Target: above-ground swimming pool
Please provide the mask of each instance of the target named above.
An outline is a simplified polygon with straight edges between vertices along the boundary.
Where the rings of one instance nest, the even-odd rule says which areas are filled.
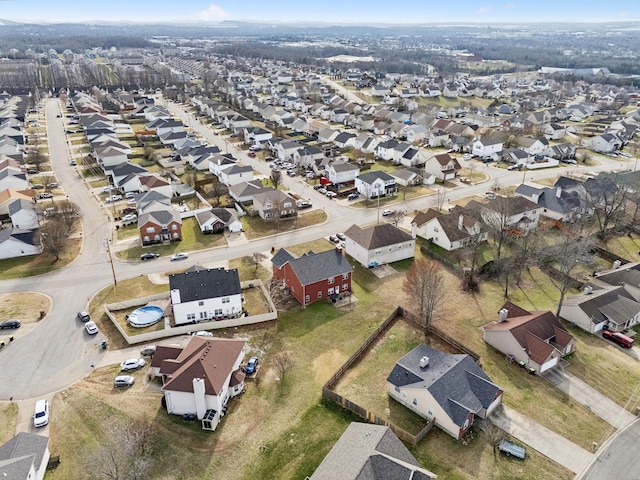
[[[152,306],[146,305],[135,310],[126,318],[132,327],[146,327],[157,323],[162,317],[164,312],[163,309],[157,306]]]

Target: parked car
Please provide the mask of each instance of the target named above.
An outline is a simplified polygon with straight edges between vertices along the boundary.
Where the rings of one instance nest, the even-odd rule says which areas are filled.
[[[77,318],[83,322],[87,322],[91,320],[89,313],[86,311],[81,311],[77,313]]]
[[[135,378],[129,375],[120,375],[115,378],[114,383],[114,387],[128,387],[133,385],[135,381]]]
[[[40,173],[38,169],[29,168],[28,170],[27,168],[27,173],[33,175]]]
[[[137,216],[136,214],[126,214],[128,215],[124,215],[121,220],[124,222],[129,222],[134,220],[138,217]]]
[[[571,165],[577,165],[577,161],[573,159],[561,159],[560,161],[563,163]]]
[[[121,195],[112,195],[108,197],[105,200],[106,203],[112,203],[123,199]]]
[[[205,331],[197,331],[192,334],[192,336],[209,337],[213,337],[213,335],[211,332]]]
[[[21,324],[20,320],[14,319],[11,319],[0,322],[0,329],[15,329],[20,328]]]
[[[271,162],[275,159],[273,157],[269,156],[270,157],[266,157],[265,160],[267,162]]]
[[[322,184],[318,184],[314,186],[314,188],[313,186],[314,190],[318,190],[318,191],[323,188]]]
[[[160,255],[157,253],[148,252],[141,255],[140,258],[143,261],[155,259],[159,257]]]
[[[52,188],[50,189],[58,188],[59,184],[56,182],[52,182],[47,184],[47,188]]]
[[[256,373],[257,369],[258,369],[259,361],[258,357],[254,356],[252,356],[247,363],[244,369],[245,373],[249,375]]]
[[[88,334],[93,335],[99,333],[96,323],[92,321],[88,321],[85,325],[85,329]]]
[[[184,252],[179,252],[181,253],[176,253],[172,255],[171,254],[170,260],[173,261],[179,260],[186,259],[189,257],[188,253]]]
[[[346,235],[345,237],[344,233],[338,233],[337,232],[336,237],[342,241],[345,241],[346,239]]]
[[[37,190],[44,189],[44,185],[42,184],[34,184],[30,187],[33,189]]]
[[[334,243],[338,243],[340,240],[334,235],[328,235],[330,236],[328,238],[330,242]]]
[[[325,194],[327,197],[332,198],[336,197],[337,195],[337,193],[332,191],[327,191]]]
[[[296,204],[297,208],[301,210],[303,209],[307,209],[312,207],[312,203],[304,201],[297,201]]]
[[[108,186],[104,186],[106,187],[102,187],[101,192],[102,193],[109,193],[112,189],[114,187]]]
[[[463,154],[463,159],[466,160],[470,160],[472,157],[472,155],[468,153],[464,153],[466,154]]]
[[[382,211],[382,216],[389,216],[393,214],[394,212],[394,210],[390,209],[386,209]]]
[[[143,358],[133,358],[135,359],[130,359],[123,361],[120,365],[121,372],[122,371],[127,371],[134,370],[140,368],[144,366],[146,362]]]
[[[603,338],[607,339],[623,347],[628,348],[632,348],[635,340],[619,332],[616,332],[605,328],[602,332]]]
[[[249,152],[248,152],[247,156],[248,154],[248,156],[253,158],[256,157],[256,153],[252,151],[251,151]]]
[[[327,190],[323,187],[322,187],[318,189],[318,192],[322,194],[326,194],[327,192]]]
[[[143,347],[142,347],[140,351],[140,354],[144,356],[152,356],[155,352],[157,347],[154,345],[148,345]]]
[[[132,199],[127,200],[127,204],[130,205],[135,205],[137,203],[135,199],[132,198]]]
[[[135,194],[134,192],[128,192],[125,194],[125,198],[129,199],[134,198]]]
[[[508,168],[507,166],[507,170],[511,171],[516,170],[521,170],[523,166],[522,164],[516,164],[512,165],[511,164]]]
[[[43,192],[37,195],[38,200],[39,199],[48,199],[53,198],[53,195],[51,193],[47,192]]]
[[[77,161],[75,160],[71,160],[70,163],[71,166],[75,166],[77,165]]]
[[[352,193],[347,196],[348,200],[354,200],[359,198],[359,193]]]
[[[297,175],[295,171],[293,170],[288,170],[287,173],[290,177],[295,177]]]
[[[125,214],[137,213],[137,209],[133,207],[126,207],[122,209],[121,213],[127,215]]]
[[[35,409],[33,417],[34,425],[37,428],[45,426],[49,423],[49,404],[48,400],[38,400],[35,405]]]

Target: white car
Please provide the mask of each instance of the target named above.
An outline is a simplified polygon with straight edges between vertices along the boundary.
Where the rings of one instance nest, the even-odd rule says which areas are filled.
[[[394,212],[394,210],[390,209],[386,209],[382,211],[382,216],[389,216],[393,214]]]
[[[130,359],[123,361],[120,365],[121,372],[122,371],[127,371],[134,370],[140,368],[142,368],[145,364],[145,360],[141,358],[133,358],[135,359]]]
[[[112,187],[110,186],[106,186],[101,189],[101,193],[109,193],[111,191]]]
[[[88,334],[93,335],[99,333],[96,323],[92,321],[88,321],[85,325],[85,329]]]
[[[114,382],[114,386],[117,387],[128,387],[133,385],[135,381],[135,378],[131,376],[127,375],[120,375],[115,378]]]
[[[192,334],[192,336],[209,337],[213,337],[213,335],[211,332],[205,331],[197,331]]]
[[[108,197],[105,200],[106,203],[112,203],[123,199],[121,195],[112,195]]]
[[[35,428],[46,426],[49,422],[49,401],[42,399],[44,400],[38,400],[35,405],[35,411],[33,416],[34,426]]]
[[[171,254],[170,260],[172,261],[184,259],[187,259],[189,255],[185,252],[179,252],[181,253],[176,253],[172,255]]]
[[[127,222],[135,220],[137,217],[137,215],[133,214],[126,214],[128,215],[124,215],[121,220],[124,222]]]

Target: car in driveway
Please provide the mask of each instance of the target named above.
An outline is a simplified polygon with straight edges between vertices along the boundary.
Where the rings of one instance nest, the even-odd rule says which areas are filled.
[[[148,252],[141,255],[140,258],[143,261],[155,259],[159,257],[160,255],[157,253],[152,252]]]
[[[332,191],[328,191],[324,194],[328,197],[331,198],[335,198],[337,195],[337,193]]]
[[[135,378],[129,375],[120,375],[115,378],[114,383],[114,387],[128,387],[132,386],[135,382]]]
[[[607,339],[623,347],[628,348],[632,348],[635,340],[619,332],[614,331],[607,329],[603,329],[602,334],[603,338]]]
[[[137,216],[136,214],[127,214],[122,217],[122,222],[129,222],[134,220],[138,217]]]
[[[44,192],[37,195],[38,200],[39,199],[48,199],[53,198],[53,194],[52,194],[48,192]]]
[[[88,321],[87,323],[86,321],[85,328],[86,332],[90,335],[94,335],[98,333],[99,333],[98,327],[97,327],[96,323],[92,321]]]
[[[112,195],[108,197],[105,200],[106,203],[111,203],[116,202],[122,200],[122,196],[120,195]]]
[[[359,198],[359,194],[357,193],[352,193],[347,196],[348,200],[355,200]]]
[[[336,236],[339,240],[344,241],[346,240],[346,237],[344,233],[337,233]]]
[[[205,331],[197,331],[192,334],[192,336],[209,337],[213,337],[213,335],[211,332]]]
[[[188,253],[184,252],[180,252],[172,255],[171,254],[170,260],[173,261],[179,260],[186,259],[189,257]]]
[[[247,363],[244,368],[245,374],[250,375],[256,373],[259,365],[259,361],[258,357],[254,356],[252,356]]]
[[[34,413],[33,417],[34,427],[38,428],[45,426],[49,423],[49,404],[48,400],[43,399],[37,401],[35,405]]]
[[[129,371],[141,368],[145,365],[146,361],[142,358],[132,358],[134,359],[130,359],[123,361],[120,365],[121,372],[122,371]]]
[[[394,210],[390,209],[386,209],[382,211],[382,216],[391,216],[394,212]]]
[[[77,318],[83,322],[87,322],[91,320],[89,313],[86,311],[81,311],[77,313]]]
[[[11,319],[0,322],[0,329],[16,329],[20,327],[21,325],[21,321],[16,319]]]

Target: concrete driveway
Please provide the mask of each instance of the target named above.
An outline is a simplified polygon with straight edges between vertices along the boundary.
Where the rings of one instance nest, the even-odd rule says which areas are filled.
[[[507,406],[503,404],[494,411],[490,418],[496,426],[510,435],[575,473],[582,472],[590,463],[594,459],[594,455],[586,450]]]
[[[581,380],[562,369],[557,368],[542,374],[542,377],[551,383],[556,387],[590,410],[596,415],[617,429],[624,428],[635,420],[635,416],[601,393]]]

